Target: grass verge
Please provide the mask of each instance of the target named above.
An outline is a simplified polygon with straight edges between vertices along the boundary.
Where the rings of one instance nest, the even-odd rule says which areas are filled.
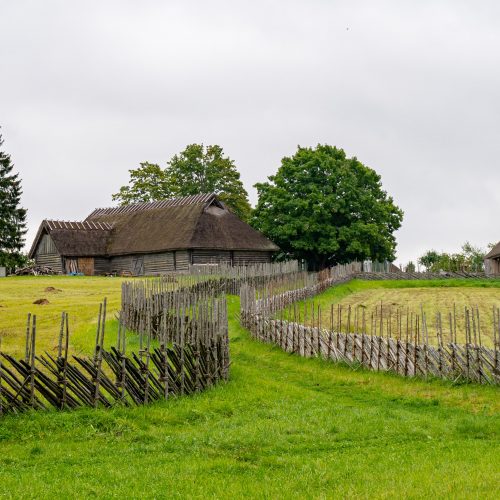
[[[499,452],[500,406],[497,388],[470,385],[454,386],[446,382],[403,379],[392,375],[350,369],[320,360],[291,356],[272,346],[254,342],[237,321],[238,299],[229,298],[232,367],[230,381],[202,394],[132,409],[96,410],[87,409],[73,412],[32,413],[0,420],[0,496],[34,498],[64,497],[219,498],[249,497],[256,498],[350,497],[391,498],[412,497],[495,498],[500,478],[498,463]]]

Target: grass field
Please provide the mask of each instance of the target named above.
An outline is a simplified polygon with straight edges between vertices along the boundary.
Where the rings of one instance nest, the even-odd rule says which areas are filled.
[[[406,379],[387,374],[348,369],[324,361],[291,356],[270,345],[255,343],[237,321],[238,300],[230,297],[231,381],[205,393],[140,408],[39,413],[4,417],[0,422],[0,497],[13,498],[86,497],[199,498],[263,497],[268,498],[398,498],[404,497],[496,498],[500,481],[500,402],[498,388]],[[80,304],[84,297],[92,297],[96,305],[103,294],[114,304],[118,305],[119,281],[83,278],[78,282],[62,278],[55,284],[32,278],[19,285],[16,293],[27,295],[51,285],[65,290],[67,310],[80,311],[92,319],[93,306]],[[75,318],[74,329],[83,346],[92,344],[93,328],[87,341],[84,322]],[[6,328],[5,310],[0,308],[1,328]],[[5,289],[1,288],[0,303],[5,304]],[[57,327],[58,315],[54,309],[53,326]],[[350,293],[345,289],[338,291],[338,296]],[[41,306],[40,315],[51,306]]]
[[[383,314],[387,321],[390,310],[393,331],[396,331],[396,309],[406,312],[407,307],[411,311],[420,315],[421,305],[427,317],[430,341],[435,341],[435,330],[434,326],[435,316],[438,311],[442,313],[443,321],[444,340],[448,338],[449,327],[448,314],[456,306],[457,330],[457,338],[459,342],[465,343],[464,328],[465,317],[464,308],[478,307],[480,312],[482,339],[485,346],[493,347],[493,323],[492,306],[500,307],[500,280],[463,280],[401,281],[365,281],[355,280],[345,284],[331,288],[314,298],[315,309],[320,306],[322,326],[330,326],[331,305],[340,305],[344,308],[343,322],[347,322],[347,307],[351,306],[354,318],[354,308],[364,306],[366,321],[369,328],[371,314],[376,309],[378,314],[382,303]],[[297,309],[298,321],[304,321],[304,305],[302,301]],[[308,306],[308,316],[305,322],[311,324],[312,314]],[[354,329],[354,319],[352,319],[351,330]],[[338,314],[335,306],[334,317]],[[387,329],[387,323],[383,328]]]
[[[0,280],[0,334],[2,338],[2,350],[16,354],[23,352],[24,346],[24,336],[27,313],[37,314],[37,349],[41,351],[54,349],[57,344],[61,312],[66,311],[70,314],[71,348],[73,352],[90,353],[93,346],[99,304],[105,296],[108,300],[108,318],[113,318],[119,309],[122,278],[92,278],[76,276],[43,276],[38,277],[11,277]],[[32,302],[44,298],[50,303],[46,305],[36,305]],[[50,288],[56,289],[53,291],[45,291]],[[111,334],[106,338],[111,341]]]

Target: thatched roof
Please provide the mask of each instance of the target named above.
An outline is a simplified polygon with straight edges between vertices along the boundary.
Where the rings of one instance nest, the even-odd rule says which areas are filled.
[[[142,203],[94,210],[87,218],[80,229],[46,227],[47,232],[51,235],[58,250],[62,255],[73,256],[107,255],[111,256],[138,253],[150,253],[186,249],[212,249],[269,251],[273,252],[279,250],[277,246],[226,208],[213,193],[198,195],[149,203]],[[34,253],[38,238],[36,238],[32,249]]]
[[[107,246],[111,232],[111,225],[86,222],[62,221],[44,220],[39,228],[28,257],[33,258],[37,247],[40,240],[44,234],[49,234],[60,254],[69,257],[106,255],[107,250]]]
[[[90,222],[101,222],[114,225],[108,248],[108,255],[117,255],[131,253],[144,253],[186,249],[211,249],[277,251],[278,247],[260,233],[241,220],[224,206],[214,194],[206,194],[155,202],[130,205],[123,207],[95,210],[86,220]]]
[[[488,253],[487,255],[486,253],[485,259],[492,259],[499,258],[500,256],[500,242],[498,242]]]

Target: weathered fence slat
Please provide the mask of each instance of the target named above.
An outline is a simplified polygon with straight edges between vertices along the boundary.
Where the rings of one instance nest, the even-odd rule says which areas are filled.
[[[20,360],[0,351],[0,414],[17,413],[31,408],[42,409],[50,407],[71,409],[83,406],[102,407],[139,405],[203,390],[220,381],[228,379],[229,353],[226,298],[222,296],[215,297],[181,290],[175,292],[162,290],[161,283],[153,283],[147,286],[132,285],[123,292],[128,301],[118,317],[117,343],[108,350],[104,348],[106,317],[106,300],[100,305],[93,354],[91,358],[74,355],[69,358],[69,323],[67,313],[62,313],[58,336],[57,356],[46,353],[41,356],[36,356],[37,316],[28,316],[24,359]],[[134,330],[142,335],[142,349],[137,353],[126,353],[126,337],[132,326],[142,330]],[[161,346],[152,348],[153,325]]]
[[[316,275],[316,280],[300,288],[281,287],[278,293],[272,293],[278,289],[271,283],[260,289],[250,285],[242,285],[240,292],[240,321],[258,340],[277,344],[286,351],[305,356],[318,356],[352,365],[360,365],[373,370],[394,372],[404,376],[429,376],[454,380],[460,379],[483,384],[500,384],[499,356],[500,326],[500,307],[493,307],[493,329],[492,333],[493,347],[485,346],[484,330],[477,306],[464,309],[464,333],[466,341],[464,345],[457,344],[457,308],[447,314],[449,327],[446,333],[441,313],[436,314],[434,344],[430,335],[426,314],[421,307],[420,314],[397,309],[395,316],[390,308],[384,315],[383,304],[371,314],[371,321],[366,321],[364,309],[360,320],[358,308],[352,311],[350,305],[344,318],[341,306],[330,308],[329,328],[321,327],[321,311],[306,301],[331,286],[349,280],[360,271],[355,266],[349,265],[330,269],[322,276]],[[297,317],[297,304],[304,300],[303,313]],[[407,325],[403,329],[404,319]]]

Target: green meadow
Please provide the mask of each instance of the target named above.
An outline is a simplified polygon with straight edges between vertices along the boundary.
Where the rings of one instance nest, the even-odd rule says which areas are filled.
[[[497,498],[500,481],[500,401],[498,388],[474,385],[454,385],[446,381],[409,379],[337,365],[318,359],[306,359],[284,353],[274,346],[255,342],[238,323],[239,299],[229,297],[231,368],[230,381],[204,393],[136,408],[87,409],[70,412],[36,412],[0,418],[0,498],[86,498],[90,497],[161,498],[430,498]],[[70,311],[74,349],[85,352],[92,347],[99,300],[107,295],[110,306],[110,342],[115,327],[111,312],[119,308],[120,280],[113,278],[8,278],[0,281],[0,326],[6,350],[22,353],[25,316],[31,310],[41,319],[40,335],[46,349],[52,349],[61,309]],[[343,300],[355,291],[353,284],[338,288],[327,301]],[[49,305],[35,306],[31,302],[46,295]],[[421,287],[441,289],[441,285],[419,283]],[[60,292],[43,292],[52,285]]]

